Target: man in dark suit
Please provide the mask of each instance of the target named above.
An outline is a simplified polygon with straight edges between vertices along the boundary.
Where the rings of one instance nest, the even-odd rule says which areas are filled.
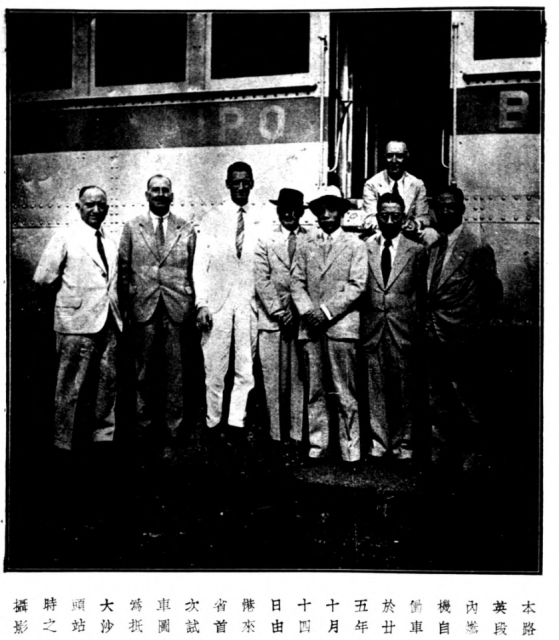
[[[304,343],[306,374],[309,387],[308,415],[310,448],[309,457],[317,460],[324,457],[329,447],[331,423],[337,425],[341,458],[352,469],[360,458],[360,439],[358,406],[356,394],[356,344],[359,338],[360,314],[356,302],[365,289],[367,274],[366,246],[362,241],[341,229],[341,219],[351,205],[334,185],[322,188],[308,206],[317,217],[320,228],[310,239],[297,248],[292,269],[291,284],[292,296],[301,318],[299,337]]]
[[[465,208],[463,191],[452,186],[439,194],[435,202],[435,210],[440,239],[431,249],[428,275],[427,351],[429,371],[430,412],[433,438],[432,457],[434,461],[480,453],[486,436],[480,427],[482,419],[482,389],[478,382],[484,368],[483,331],[492,311],[502,296],[502,285],[497,275],[494,252],[485,239],[462,224]]]
[[[149,212],[140,214],[124,225],[119,250],[119,289],[127,316],[131,320],[137,380],[137,424],[140,438],[144,438],[160,417],[165,423],[170,439],[178,437],[184,418],[183,352],[189,323],[195,311],[192,266],[196,242],[195,232],[191,224],[170,212],[173,196],[171,181],[165,176],[155,175],[148,181],[146,195],[149,206]],[[162,410],[158,416],[158,405]]]
[[[34,274],[34,280],[37,284],[50,286],[56,294],[54,325],[58,363],[55,399],[55,445],[58,449],[71,450],[81,441],[108,442],[113,440],[115,427],[116,375],[116,359],[117,337],[123,328],[117,298],[117,248],[103,231],[102,224],[108,212],[107,198],[103,189],[95,186],[87,186],[80,189],[77,207],[81,219],[74,224],[55,233],[47,245]]]
[[[300,225],[299,221],[304,212],[303,193],[297,190],[285,188],[280,191],[278,199],[269,201],[276,205],[279,224],[271,233],[258,241],[254,256],[258,319],[258,347],[263,377],[271,437],[275,442],[300,443],[302,438],[304,392],[303,387],[304,374],[301,354],[297,338],[299,323],[298,313],[291,297],[290,286],[290,271],[297,245],[305,241],[308,234]]]
[[[426,298],[427,253],[423,247],[403,236],[401,232],[405,216],[405,203],[399,195],[388,192],[379,196],[377,218],[381,234],[367,240],[368,262],[369,266],[366,292],[362,299],[361,331],[367,366],[370,429],[372,437],[369,453],[374,458],[393,456],[397,459],[408,460],[413,456],[413,427],[418,418],[418,409],[416,401],[418,374],[418,349]]]

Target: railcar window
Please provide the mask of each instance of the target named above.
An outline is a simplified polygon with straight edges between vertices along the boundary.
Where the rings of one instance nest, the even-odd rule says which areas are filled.
[[[95,84],[100,87],[122,85],[146,84],[172,82],[184,82],[186,75],[186,16],[177,14],[158,15],[150,14],[126,14],[98,15],[96,21],[95,70]]]
[[[211,77],[215,79],[280,75],[309,72],[310,13],[290,14],[214,14],[212,20]]]
[[[520,10],[512,11],[475,11],[474,36],[474,60],[513,58],[536,57],[541,56],[541,44],[543,37],[542,17],[539,11]]]
[[[29,92],[71,89],[72,83],[73,18],[71,14],[39,13],[30,14],[7,13],[7,48],[9,81],[14,92]]]

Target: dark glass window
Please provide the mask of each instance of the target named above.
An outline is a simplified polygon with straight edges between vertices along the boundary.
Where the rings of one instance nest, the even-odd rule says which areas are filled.
[[[226,14],[214,13],[212,19],[211,77],[215,79],[305,73],[309,71],[310,14],[306,13],[273,14],[267,13],[244,13]]]
[[[73,17],[68,13],[7,13],[7,51],[9,81],[14,92],[62,90],[72,88]]]
[[[490,59],[536,57],[541,56],[541,44],[543,40],[543,34],[542,15],[540,11],[518,10],[501,11],[497,10],[475,11],[474,36],[474,59],[479,60]]]
[[[95,82],[96,86],[130,85],[172,82],[184,82],[186,75],[186,14],[131,14],[122,14],[98,15],[96,21]]]

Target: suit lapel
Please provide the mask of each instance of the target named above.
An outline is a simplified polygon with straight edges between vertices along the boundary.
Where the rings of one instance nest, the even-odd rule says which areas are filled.
[[[384,285],[381,267],[381,246],[379,240],[382,236],[375,236],[368,244],[368,252],[369,266],[380,287],[384,289]]]
[[[273,240],[272,249],[278,258],[286,267],[288,269],[290,268],[289,261],[287,242],[284,240],[282,231],[279,229],[274,233]]]
[[[428,291],[430,291],[433,272],[439,250],[438,246],[432,249],[429,254],[429,262],[427,278],[427,287]]]
[[[412,242],[403,236],[401,236],[398,245],[394,261],[391,269],[389,278],[386,289],[389,289],[401,272],[411,257],[410,251],[413,246]]]
[[[105,273],[105,267],[97,250],[96,245],[96,240],[95,236],[93,236],[94,230],[92,229],[91,233],[93,237],[92,238],[87,237],[83,231],[79,226],[80,232],[78,236],[80,243],[82,247],[85,251],[99,267]]]
[[[151,218],[148,214],[143,216],[139,223],[140,231],[143,238],[146,244],[158,262],[159,260],[159,254],[158,254],[154,228],[152,222]]]
[[[161,257],[160,262],[163,263],[181,236],[183,231],[184,221],[179,221],[174,214],[170,214],[168,218],[164,249]]]
[[[469,242],[468,234],[465,231],[465,227],[463,227],[451,251],[452,252],[443,268],[439,283],[439,287],[443,284],[458,267],[467,255],[467,250]]]
[[[345,232],[341,231],[337,239],[333,241],[331,249],[327,259],[324,263],[322,271],[322,276],[329,269],[346,246],[346,239]]]

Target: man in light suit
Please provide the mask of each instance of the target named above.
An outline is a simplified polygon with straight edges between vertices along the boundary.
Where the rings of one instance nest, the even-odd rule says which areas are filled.
[[[206,376],[207,428],[206,436],[211,446],[217,444],[221,436],[221,426],[228,426],[226,436],[237,444],[243,444],[246,440],[245,422],[248,394],[254,385],[253,362],[256,349],[257,327],[254,273],[254,253],[258,237],[264,227],[256,207],[249,203],[249,196],[254,184],[252,169],[246,162],[236,162],[227,169],[226,185],[230,192],[230,201],[209,210],[200,223],[198,247],[194,262],[194,281],[197,298],[197,325],[203,333],[202,344]],[[232,346],[234,351],[234,377],[228,416],[222,421],[224,389]]]
[[[187,333],[192,327],[195,303],[192,270],[196,239],[193,227],[189,222],[174,215],[170,210],[174,197],[170,178],[156,174],[148,181],[146,195],[149,211],[138,215],[124,225],[119,250],[119,293],[128,318],[131,322],[137,383],[136,402],[138,441],[147,446],[157,423],[164,422],[166,438],[172,442],[185,434],[183,430],[185,389],[183,379],[183,363]]]
[[[309,457],[315,459],[323,458],[328,450],[331,423],[337,426],[341,458],[353,470],[360,457],[359,413],[356,392],[356,343],[359,338],[360,315],[356,302],[365,289],[367,276],[367,255],[365,243],[341,230],[341,219],[352,204],[344,199],[336,186],[329,186],[321,190],[308,206],[317,217],[321,229],[297,249],[292,270],[291,290],[293,299],[301,317],[300,339],[304,341],[306,372],[309,388],[308,413],[310,450]]]
[[[401,141],[394,140],[387,143],[385,152],[386,169],[374,175],[365,182],[363,190],[363,209],[367,215],[364,221],[365,228],[375,231],[379,229],[376,219],[378,197],[384,193],[393,192],[398,195],[404,200],[406,217],[403,227],[405,233],[426,244],[431,244],[437,239],[438,235],[432,227],[432,222],[429,212],[426,189],[423,181],[404,170],[409,158],[409,154],[406,144]]]
[[[297,444],[301,442],[302,437],[304,392],[303,385],[303,364],[297,336],[299,325],[298,313],[291,297],[290,286],[290,271],[297,245],[305,241],[307,234],[306,230],[300,226],[299,221],[304,212],[303,193],[294,189],[285,188],[280,190],[278,199],[269,201],[276,205],[279,224],[269,235],[258,242],[254,256],[258,317],[258,347],[263,376],[271,436],[274,441]]]
[[[418,350],[425,309],[427,260],[426,249],[402,235],[405,205],[401,197],[390,191],[379,196],[377,218],[381,234],[368,239],[367,246],[369,267],[366,291],[362,299],[361,331],[367,366],[370,429],[372,437],[370,455],[375,458],[392,456],[401,460],[411,460],[413,451],[413,426],[418,417],[416,398],[418,383]]]
[[[494,253],[490,245],[464,225],[462,221],[465,209],[463,192],[454,186],[438,194],[435,205],[437,226],[441,234],[440,240],[431,248],[428,277],[427,351],[429,370],[430,407],[433,442],[432,457],[434,461],[482,453],[485,436],[481,429],[483,388],[478,381],[486,366],[482,348],[483,330],[492,312],[502,298],[502,285],[497,274]]]
[[[105,235],[101,225],[108,212],[107,198],[103,189],[95,186],[85,186],[80,191],[77,206],[81,220],[70,226],[55,233],[46,247],[34,275],[35,283],[51,286],[56,292],[54,324],[58,365],[55,398],[55,447],[68,451],[85,441],[104,442],[112,441],[115,429],[116,373],[117,334],[123,329],[117,298],[117,251],[111,240]]]

